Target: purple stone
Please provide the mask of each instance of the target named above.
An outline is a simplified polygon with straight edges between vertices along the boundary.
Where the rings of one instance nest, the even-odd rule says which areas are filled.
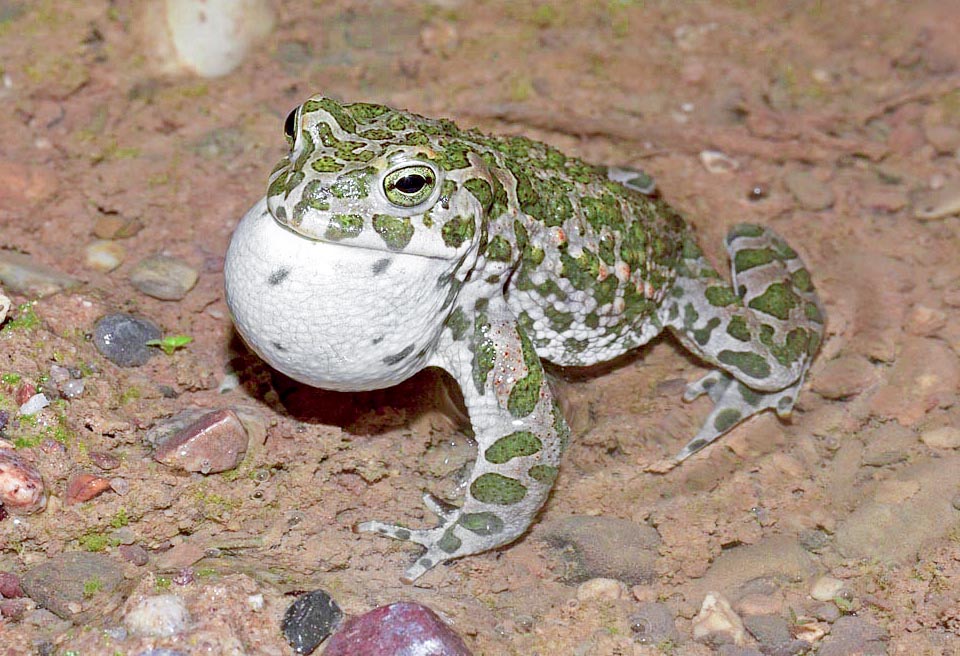
[[[343,628],[332,636],[324,652],[324,656],[411,656],[472,656],[461,638],[430,609],[412,602],[400,602],[377,608],[363,615],[351,619],[344,624]]]

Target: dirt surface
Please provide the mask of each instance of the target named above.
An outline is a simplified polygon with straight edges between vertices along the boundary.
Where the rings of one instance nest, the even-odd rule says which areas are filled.
[[[14,304],[0,334],[0,408],[11,414],[4,433],[40,471],[50,497],[43,513],[0,519],[0,570],[22,576],[75,550],[104,554],[121,568],[125,582],[108,591],[85,587],[70,624],[40,610],[0,621],[2,653],[134,653],[161,642],[128,644],[95,628],[118,626],[133,588],[183,593],[197,618],[228,598],[264,594],[266,611],[250,614],[235,651],[221,645],[203,653],[290,653],[277,627],[290,592],[323,588],[351,615],[404,598],[440,611],[476,654],[746,654],[773,650],[763,622],[781,625],[822,653],[960,654],[960,217],[960,4],[954,1],[750,2],[277,2],[277,27],[235,72],[221,78],[159,77],[137,38],[135,2],[0,2],[0,245],[82,283],[39,299],[5,288]],[[723,235],[736,222],[772,225],[805,257],[828,313],[828,334],[791,422],[756,417],[699,456],[662,476],[644,466],[677,452],[708,412],[708,402],[681,403],[682,386],[705,371],[674,342],[663,338],[608,368],[556,379],[575,435],[548,505],[528,536],[507,549],[464,559],[404,587],[397,578],[417,552],[410,546],[351,533],[353,523],[372,518],[432,524],[419,499],[423,488],[452,498],[474,453],[445,380],[431,371],[381,393],[341,394],[308,389],[260,367],[234,334],[223,296],[222,260],[234,224],[265,191],[267,176],[284,151],[283,120],[291,108],[316,91],[346,100],[379,101],[491,131],[535,137],[594,162],[638,166],[654,175],[663,194],[697,226],[706,253],[721,264]],[[184,409],[237,409],[252,439],[240,467],[218,474],[187,474],[154,461],[144,434]],[[193,342],[136,368],[119,368],[99,354],[89,339],[99,316],[120,311],[146,316],[168,335],[190,335]],[[129,280],[139,262],[158,253],[184,260],[200,277],[181,301],[161,301],[141,293]],[[628,520],[654,539],[608,550],[562,523],[573,515]],[[696,641],[692,634],[704,597],[713,590],[727,599],[749,628],[741,652],[736,628]],[[84,472],[110,479],[115,486],[87,501],[67,505],[67,480]],[[52,365],[77,371],[85,390],[75,399],[55,399]],[[90,266],[87,249],[101,237],[121,263],[109,273]],[[33,418],[16,416],[33,385],[56,400]],[[653,604],[669,610],[677,630],[658,634],[643,616]],[[149,556],[145,566],[123,560],[121,546],[137,546]]]

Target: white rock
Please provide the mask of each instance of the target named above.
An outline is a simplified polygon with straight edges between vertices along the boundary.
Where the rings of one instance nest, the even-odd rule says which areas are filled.
[[[699,156],[702,163],[708,172],[715,174],[724,173],[729,173],[739,169],[739,163],[720,151],[706,150],[700,152]]]
[[[85,250],[85,263],[87,267],[105,273],[115,270],[123,261],[126,254],[126,250],[122,245],[110,240],[97,240],[88,245]]]
[[[4,321],[11,305],[11,300],[0,291],[0,326]]]
[[[149,49],[153,50],[162,71],[168,73],[188,72],[207,78],[222,76],[234,70],[242,61],[252,46],[272,31],[275,19],[271,4],[266,0],[154,0],[147,4],[139,26],[139,30]]]
[[[742,621],[732,608],[729,602],[720,594],[716,592],[708,592],[705,597],[699,613],[693,620],[693,635],[695,640],[702,642],[715,634],[725,637],[734,644],[740,646],[745,645],[746,632]]]
[[[189,614],[181,598],[175,595],[170,594],[145,597],[139,600],[125,616],[123,621],[127,629],[134,634],[147,637],[167,637],[183,631],[187,626],[190,619]]]
[[[827,576],[822,576],[814,582],[809,595],[815,600],[824,602],[833,600],[843,589],[844,585],[843,581]]]
[[[25,403],[20,406],[19,411],[20,415],[25,416],[31,416],[39,412],[44,408],[50,405],[50,403],[46,396],[41,392],[30,397]]]
[[[944,426],[926,431],[920,435],[920,440],[926,445],[933,448],[948,449],[953,449],[960,448],[960,428],[949,426]]]
[[[581,601],[595,600],[599,599],[604,600],[615,600],[623,598],[626,594],[626,590],[624,584],[617,580],[608,578],[595,578],[584,582],[577,588],[577,598]]]

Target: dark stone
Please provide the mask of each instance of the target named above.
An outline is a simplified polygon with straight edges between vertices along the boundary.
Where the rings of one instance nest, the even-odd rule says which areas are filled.
[[[284,615],[282,622],[282,630],[288,642],[297,654],[310,654],[339,624],[343,615],[335,601],[323,590],[316,590],[305,594],[292,603]]]
[[[862,656],[886,656],[887,652],[886,642],[887,638],[886,632],[882,629],[861,618],[853,616],[842,616],[832,626],[830,635],[825,638],[818,652],[818,656],[848,656],[853,653]]]
[[[776,615],[753,615],[742,618],[745,627],[763,646],[775,646],[790,642],[794,639],[789,630],[786,620]]]
[[[416,654],[420,656],[472,656],[461,638],[430,609],[412,602],[401,602],[377,608],[363,615],[351,619],[333,636],[324,651],[324,656],[395,656],[399,654]]]
[[[23,597],[23,593],[19,579],[15,574],[7,572],[0,572],[0,597],[12,599]]]
[[[142,366],[154,355],[159,353],[159,349],[145,345],[147,341],[161,338],[162,334],[159,328],[147,319],[123,313],[118,313],[104,316],[97,321],[94,331],[94,345],[101,354],[119,367],[131,367]]]
[[[655,566],[659,553],[660,537],[654,528],[627,520],[611,517],[572,516],[549,524],[544,529],[546,542],[557,550],[566,564],[562,577],[566,582],[576,584],[598,577],[618,579],[630,585],[652,582],[656,576]]]

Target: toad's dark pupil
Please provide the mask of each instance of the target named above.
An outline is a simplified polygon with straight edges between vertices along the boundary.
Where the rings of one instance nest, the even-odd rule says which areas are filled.
[[[395,189],[405,194],[414,194],[422,190],[428,181],[425,177],[419,174],[410,174],[397,179],[394,185]]]
[[[296,127],[296,118],[297,110],[296,108],[290,112],[286,118],[284,126],[284,133],[290,140],[294,140],[295,136],[294,132]]]

